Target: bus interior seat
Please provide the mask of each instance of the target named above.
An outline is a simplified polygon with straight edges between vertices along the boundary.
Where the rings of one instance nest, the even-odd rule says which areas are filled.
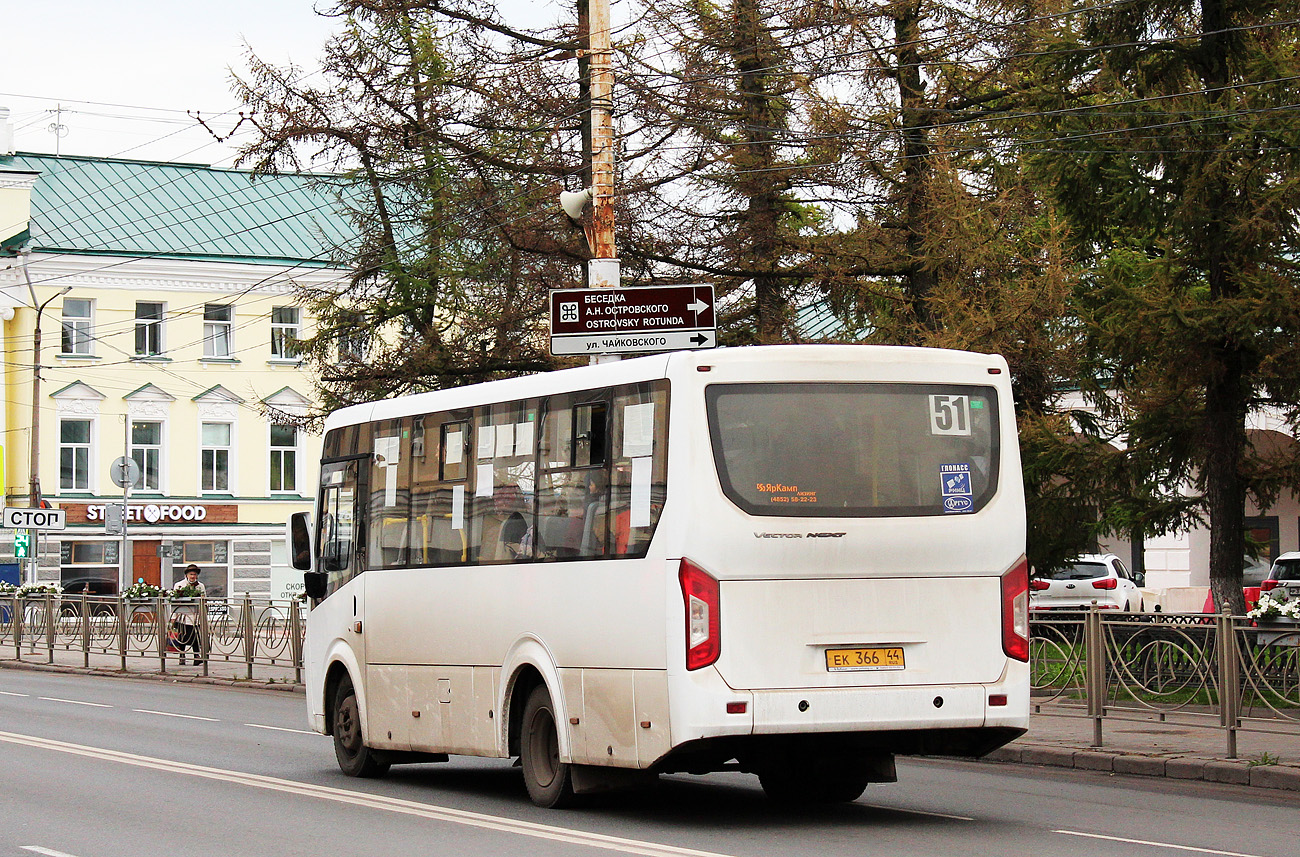
[[[408,522],[404,519],[385,518],[380,522],[377,544],[380,554],[380,564],[385,567],[405,564],[408,554]]]
[[[583,534],[583,518],[575,516],[549,515],[538,516],[537,532],[538,546],[552,556],[563,558],[579,556]]]

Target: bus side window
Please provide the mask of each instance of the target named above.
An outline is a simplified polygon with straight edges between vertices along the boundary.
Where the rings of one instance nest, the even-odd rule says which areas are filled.
[[[607,404],[602,402],[575,405],[573,409],[574,424],[573,433],[573,454],[572,461],[574,467],[591,467],[605,464],[607,449]]]
[[[319,568],[327,574],[326,595],[338,589],[358,573],[358,554],[361,548],[360,541],[364,534],[356,526],[358,518],[358,468],[356,460],[323,464],[322,468],[317,547],[320,559]]]
[[[340,542],[337,521],[333,514],[327,513],[322,515],[320,535],[322,567],[326,571],[340,571],[347,568],[349,562],[350,546]],[[336,505],[327,501],[327,508]],[[327,497],[331,495],[337,495],[337,491],[332,491]]]

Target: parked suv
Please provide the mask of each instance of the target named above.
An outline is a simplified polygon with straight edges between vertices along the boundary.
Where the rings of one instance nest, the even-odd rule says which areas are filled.
[[[1267,577],[1262,581],[1260,588],[1262,592],[1268,592],[1275,601],[1286,601],[1300,596],[1300,552],[1287,552],[1279,556],[1274,562]]]
[[[1091,554],[1077,557],[1058,568],[1046,570],[1035,575],[1030,584],[1030,610],[1080,610],[1090,608],[1095,601],[1098,608],[1143,612],[1145,607],[1139,587],[1144,585],[1144,574],[1132,575],[1120,559],[1112,554]]]

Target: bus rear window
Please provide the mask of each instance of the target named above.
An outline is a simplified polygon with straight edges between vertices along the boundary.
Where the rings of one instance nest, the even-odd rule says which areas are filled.
[[[997,396],[993,387],[935,384],[807,383],[711,384],[705,392],[713,455],[721,486],[730,500],[749,514],[771,516],[848,517],[913,516],[973,513],[984,506],[995,491],[999,461]]]

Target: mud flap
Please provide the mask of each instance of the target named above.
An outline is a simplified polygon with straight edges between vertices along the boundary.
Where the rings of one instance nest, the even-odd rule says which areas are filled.
[[[657,775],[644,770],[573,764],[570,768],[571,785],[575,794],[591,794],[605,792],[629,790],[647,787],[657,781]]]

